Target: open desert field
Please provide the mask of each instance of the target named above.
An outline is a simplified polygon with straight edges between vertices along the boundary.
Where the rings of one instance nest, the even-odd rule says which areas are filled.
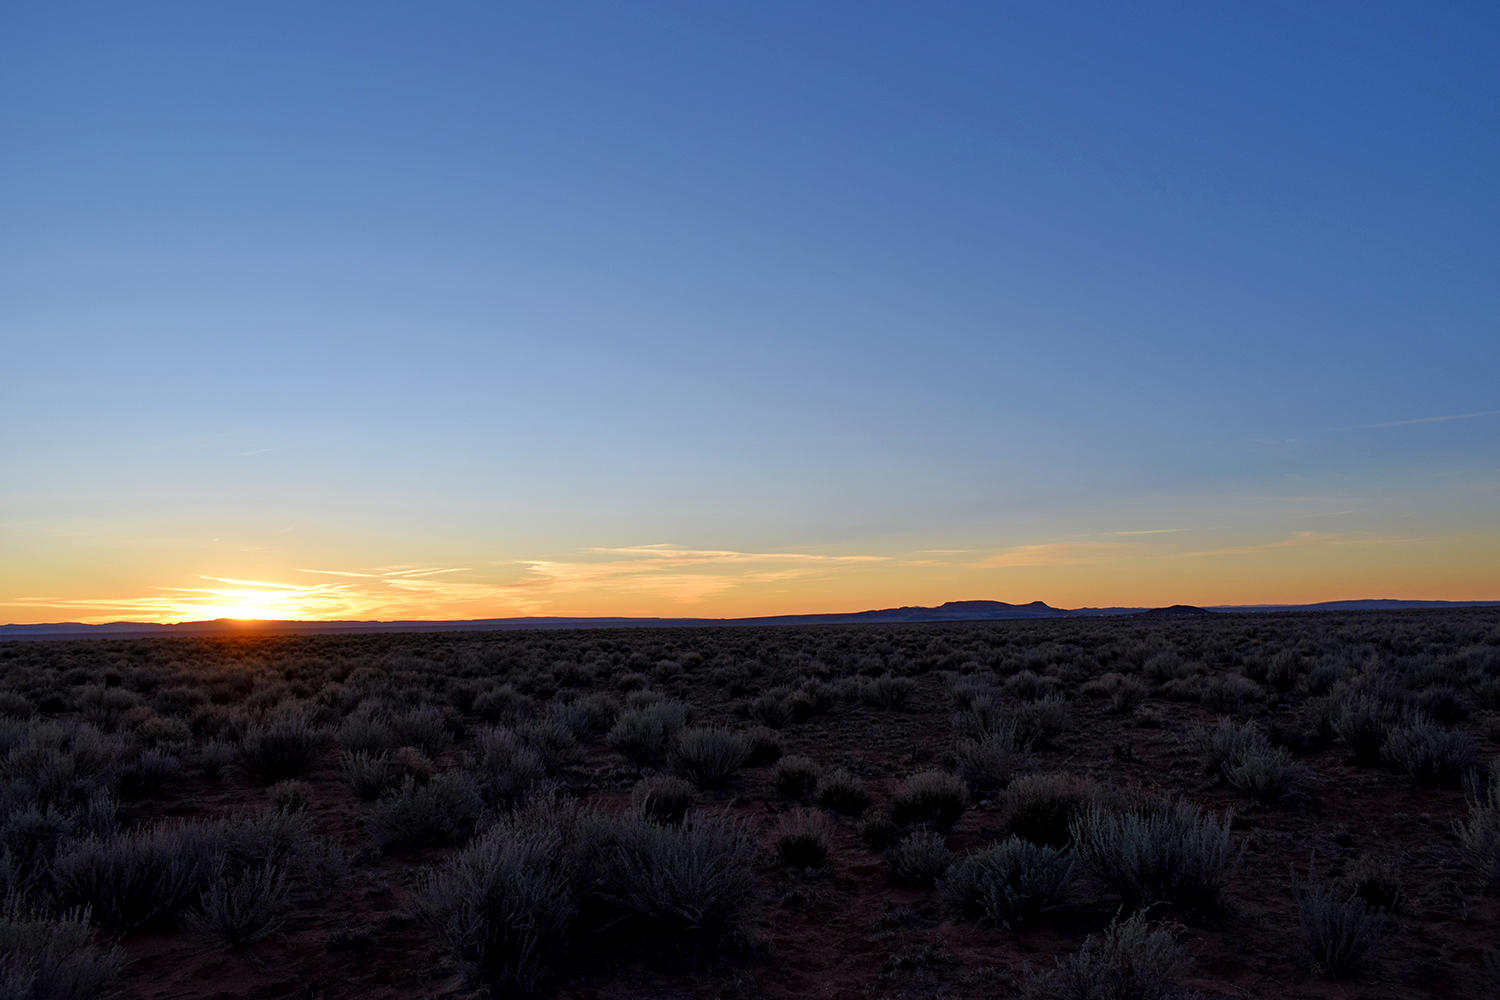
[[[17,643],[0,644],[0,876],[9,901],[0,933],[6,997],[417,999],[478,996],[795,998],[1478,997],[1500,990],[1500,770],[1500,610],[1216,616],[898,626],[663,629]]]

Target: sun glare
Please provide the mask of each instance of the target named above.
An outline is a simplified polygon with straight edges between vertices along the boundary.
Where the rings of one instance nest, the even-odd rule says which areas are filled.
[[[237,592],[221,592],[220,602],[202,605],[192,605],[182,610],[192,617],[207,620],[216,619],[259,620],[281,620],[295,617],[294,611],[286,606],[285,595],[250,591]]]

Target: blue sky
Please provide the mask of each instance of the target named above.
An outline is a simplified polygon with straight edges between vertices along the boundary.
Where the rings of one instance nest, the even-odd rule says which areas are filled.
[[[467,585],[462,604],[412,596],[413,613],[773,611],[970,597],[1100,603],[1404,596],[1500,597],[1500,253],[1500,8],[1486,4],[25,4],[0,12],[0,319],[9,376],[0,406],[0,618],[114,617],[157,607],[136,602],[216,576],[303,588],[310,562],[334,572],[436,570]],[[764,557],[751,568],[733,559],[598,573],[641,545]],[[562,566],[589,585],[557,593],[537,581]],[[1333,545],[1363,554],[1302,581]],[[639,587],[663,574],[700,578],[702,589]],[[784,565],[778,553],[873,561]],[[1052,552],[1056,562],[1014,567],[1014,552]],[[1247,545],[1280,561],[1245,566]]]

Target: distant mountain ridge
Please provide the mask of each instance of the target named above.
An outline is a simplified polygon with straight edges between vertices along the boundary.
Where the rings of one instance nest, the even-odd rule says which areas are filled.
[[[1392,599],[1372,599],[1301,604],[1213,606],[1174,605],[1162,608],[1125,607],[1060,609],[1039,601],[1019,605],[990,600],[951,601],[935,607],[911,606],[846,613],[769,616],[736,619],[599,617],[595,618],[540,617],[437,621],[249,621],[230,619],[168,624],[121,622],[93,625],[75,622],[0,625],[0,640],[246,635],[305,635],[427,631],[431,632],[642,627],[693,627],[747,625],[884,624],[1053,619],[1135,615],[1157,618],[1201,617],[1216,613],[1249,613],[1404,610],[1500,606],[1500,601],[1411,601]]]

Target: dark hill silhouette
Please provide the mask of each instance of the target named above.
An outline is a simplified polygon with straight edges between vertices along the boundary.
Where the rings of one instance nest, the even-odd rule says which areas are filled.
[[[1153,618],[1181,618],[1211,616],[1220,613],[1200,607],[1189,605],[1178,604],[1172,606],[1150,609],[1135,613],[1132,617]]]

